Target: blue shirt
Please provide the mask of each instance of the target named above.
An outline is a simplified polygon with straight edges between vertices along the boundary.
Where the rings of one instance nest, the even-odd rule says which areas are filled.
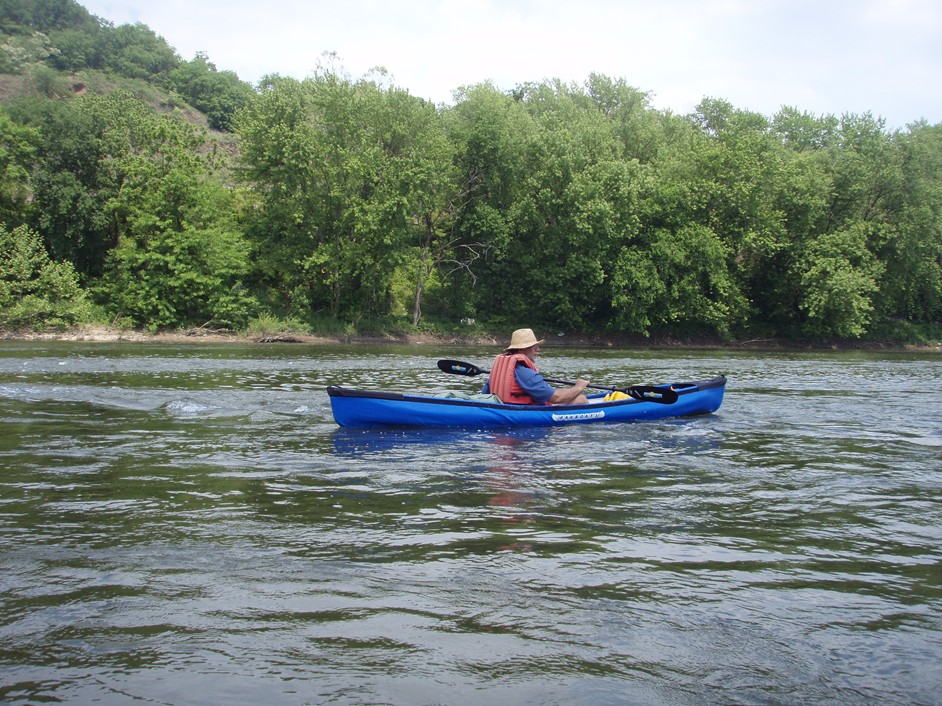
[[[536,404],[545,404],[552,396],[555,390],[547,383],[539,373],[524,365],[518,363],[515,369],[515,379],[522,389],[533,399]],[[490,394],[489,379],[484,385],[482,389],[482,394]]]

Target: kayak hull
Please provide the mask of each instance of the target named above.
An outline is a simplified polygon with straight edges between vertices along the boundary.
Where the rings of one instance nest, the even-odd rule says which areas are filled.
[[[603,401],[604,394],[590,397],[590,404],[548,406],[507,404],[457,398],[362,390],[333,386],[327,388],[334,419],[341,427],[472,427],[549,426],[604,422],[611,423],[641,421],[713,413],[722,405],[727,378],[720,376],[710,380],[678,383],[666,385],[677,392],[677,401],[667,404],[631,398],[609,402]]]

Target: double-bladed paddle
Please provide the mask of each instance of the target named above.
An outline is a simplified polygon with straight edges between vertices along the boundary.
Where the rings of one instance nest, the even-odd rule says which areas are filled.
[[[602,386],[590,384],[586,387],[602,390],[622,392],[637,400],[665,404],[671,404],[677,401],[677,392],[667,387],[645,386],[638,385],[622,388],[611,386]],[[446,360],[438,360],[438,367],[443,372],[467,376],[475,376],[491,372],[464,361]],[[544,377],[545,381],[565,385],[574,385],[574,382]]]

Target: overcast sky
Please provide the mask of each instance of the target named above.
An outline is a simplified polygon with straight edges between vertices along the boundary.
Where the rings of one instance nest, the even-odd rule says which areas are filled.
[[[932,124],[942,123],[942,0],[399,0],[78,0],[90,12],[117,25],[141,21],[165,39],[184,60],[204,51],[219,70],[231,70],[252,84],[271,72],[301,79],[313,73],[327,51],[337,53],[340,67],[356,80],[378,65],[387,69],[393,84],[436,103],[452,104],[454,89],[489,80],[504,91],[529,81],[557,78],[581,84],[594,71],[625,82],[652,95],[652,106],[685,115],[704,97],[722,98],[738,107],[771,116],[784,105],[819,115],[868,112],[886,119],[888,128],[901,128],[923,117]]]

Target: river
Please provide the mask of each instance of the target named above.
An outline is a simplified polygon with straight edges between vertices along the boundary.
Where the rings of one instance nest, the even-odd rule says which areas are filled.
[[[622,385],[729,376],[725,404],[713,415],[635,424],[598,424],[534,430],[343,430],[333,422],[325,389],[329,384],[397,390],[475,390],[483,380],[442,374],[434,363],[446,357],[488,366],[494,351],[474,347],[3,342],[0,346],[0,703],[137,704],[942,704],[942,358],[930,353],[544,349],[540,367],[550,376]]]

